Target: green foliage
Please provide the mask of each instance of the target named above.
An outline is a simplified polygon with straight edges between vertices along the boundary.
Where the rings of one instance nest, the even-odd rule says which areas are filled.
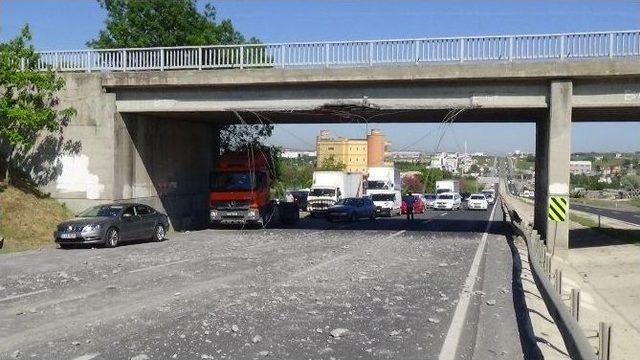
[[[281,175],[274,187],[277,196],[283,196],[285,191],[291,189],[309,188],[312,184],[314,168],[314,163],[313,158],[305,157],[294,159],[280,158],[279,163],[279,172]]]
[[[107,17],[104,29],[100,31],[98,37],[87,42],[87,46],[94,48],[128,48],[174,46],[231,44],[246,43],[246,38],[236,30],[231,21],[227,19],[217,22],[215,6],[206,4],[204,13],[200,13],[197,8],[197,0],[98,0],[100,6],[107,11]],[[249,42],[258,43],[257,39],[253,38]]]
[[[98,0],[100,6],[108,12],[104,27],[96,38],[87,42],[87,46],[94,48],[128,48],[151,47],[190,46],[251,43],[259,43],[258,39],[252,37],[247,41],[244,36],[235,29],[231,21],[227,19],[217,22],[215,6],[206,3],[204,13],[198,12],[196,0]],[[274,126],[270,124],[249,124],[238,114],[240,124],[227,125],[221,132],[221,147],[222,151],[237,150],[244,147],[262,145],[265,138],[270,137]]]
[[[232,124],[222,128],[220,135],[220,145],[223,152],[230,151],[237,151],[241,149],[252,147],[264,147],[264,140],[272,135],[273,129],[273,125],[261,124]]]
[[[65,81],[50,70],[40,71],[36,69],[38,57],[33,46],[29,44],[31,36],[28,26],[24,26],[16,38],[0,44],[0,100],[0,140],[10,146],[18,149],[27,150],[33,146],[39,133],[44,130],[51,132],[59,131],[77,112],[72,108],[57,109],[58,101],[56,93],[64,87]]]
[[[320,165],[319,164],[318,170],[325,171],[343,171],[346,169],[346,165],[342,162],[341,161],[337,161],[333,156],[329,156],[328,158],[324,159]]]
[[[435,183],[440,180],[447,179],[451,179],[453,176],[451,172],[442,170],[437,168],[427,168],[422,164],[410,162],[396,162],[395,165],[401,172],[416,171],[421,172],[421,178],[420,180],[424,187],[423,191],[427,193],[435,193]]]
[[[459,179],[458,179],[460,183],[460,191],[463,192],[471,193],[475,193],[482,190],[482,186],[480,185],[475,177],[471,176],[466,176]]]
[[[635,190],[640,189],[640,175],[630,174],[623,177],[622,178],[620,182],[621,187],[627,190]]]

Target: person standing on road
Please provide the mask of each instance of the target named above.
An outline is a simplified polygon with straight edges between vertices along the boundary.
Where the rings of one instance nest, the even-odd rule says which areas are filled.
[[[406,211],[407,219],[408,220],[413,220],[414,218],[414,206],[415,198],[410,191],[407,194],[406,201],[407,213]]]

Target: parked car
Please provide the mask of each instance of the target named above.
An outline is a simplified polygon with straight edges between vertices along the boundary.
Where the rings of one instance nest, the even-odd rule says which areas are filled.
[[[425,194],[424,196],[426,200],[426,208],[428,209],[432,209],[433,207],[433,205],[436,199],[436,194]]]
[[[442,193],[438,194],[436,200],[434,204],[434,210],[457,210],[461,209],[461,197],[459,193],[447,192],[449,193]]]
[[[376,208],[371,198],[346,198],[340,200],[334,205],[328,208],[326,215],[327,221],[344,220],[355,221],[361,218],[367,218],[374,220],[376,216]]]
[[[414,214],[423,213],[425,212],[425,207],[424,202],[421,201],[419,197],[415,195],[410,195],[414,198],[413,205],[413,212]],[[401,214],[406,214],[407,212],[407,206],[409,198],[409,196],[404,196],[402,200],[401,210]]]
[[[134,240],[147,239],[158,241],[164,240],[169,226],[168,216],[149,206],[141,204],[130,203],[128,204],[110,204],[94,206],[80,213],[73,219],[60,223],[54,233],[54,240],[62,248],[66,248],[72,245],[83,244],[99,244],[108,247],[115,247],[122,242]]]
[[[489,204],[484,194],[480,193],[476,194],[472,194],[469,198],[468,202],[467,203],[467,209],[470,210],[485,210],[485,212],[488,208]]]

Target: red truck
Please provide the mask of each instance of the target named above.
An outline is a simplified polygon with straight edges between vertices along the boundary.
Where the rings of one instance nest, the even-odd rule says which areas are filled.
[[[229,152],[222,155],[215,171],[211,173],[209,198],[210,204],[210,219],[213,224],[247,224],[264,225],[269,221],[274,210],[270,194],[270,189],[273,179],[269,167],[269,160],[265,152],[257,151],[252,158],[248,157],[247,152]]]

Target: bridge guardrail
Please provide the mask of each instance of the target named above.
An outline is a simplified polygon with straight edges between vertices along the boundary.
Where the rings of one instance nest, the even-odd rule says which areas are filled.
[[[552,34],[457,37],[348,41],[228,45],[114,49],[47,51],[39,52],[40,58],[35,66],[42,70],[49,68],[58,71],[129,71],[193,69],[197,70],[225,68],[254,68],[267,67],[271,68],[358,67],[384,65],[448,63],[463,62],[493,62],[520,60],[542,60],[640,56],[640,30],[625,31]]]
[[[525,240],[527,247],[530,266],[537,282],[542,296],[549,311],[555,320],[562,335],[571,359],[609,360],[611,325],[602,322],[598,331],[599,345],[597,352],[589,342],[578,322],[579,306],[579,289],[573,289],[571,293],[571,308],[567,308],[561,296],[561,271],[556,270],[555,276],[551,274],[551,257],[544,243],[534,229],[525,224],[516,211],[510,208],[506,201],[501,201],[504,213],[508,215],[504,220],[510,222],[517,234]],[[555,283],[550,282],[555,277]]]

